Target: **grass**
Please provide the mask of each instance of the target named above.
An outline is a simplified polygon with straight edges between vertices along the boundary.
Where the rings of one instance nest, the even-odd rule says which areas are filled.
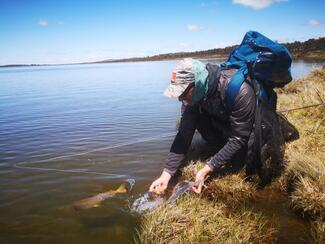
[[[311,242],[316,243],[325,243],[325,222],[321,220],[317,220],[312,223],[311,232]]]
[[[254,185],[244,180],[244,174],[241,172],[236,174],[226,176],[218,179],[214,179],[206,183],[207,186],[200,195],[190,192],[180,199],[172,206],[163,206],[151,214],[145,216],[141,231],[139,231],[138,237],[141,243],[196,243],[206,242],[215,243],[276,243],[276,231],[271,224],[261,213],[257,213],[251,210],[246,203],[255,198],[256,189]],[[197,171],[205,165],[201,162],[195,162],[183,169],[182,180],[193,180]]]
[[[291,157],[283,177],[285,178],[287,186],[292,203],[293,208],[300,211],[304,215],[306,215],[315,219],[320,218],[325,220],[325,162],[319,158],[315,157],[308,157],[304,155],[297,153],[295,156],[291,155]]]
[[[244,203],[255,198],[256,194],[256,188],[254,184],[247,181],[245,181],[245,175],[242,170],[240,173],[227,175],[221,178],[211,180],[206,183],[206,187],[202,193],[202,196],[212,201],[222,202],[228,206],[235,207],[240,203]],[[204,167],[204,163],[200,162],[193,162],[183,169],[182,180],[194,180],[195,176],[199,169]]]
[[[313,221],[311,232],[311,242],[318,243],[324,243],[325,237],[325,155],[325,105],[316,107],[288,112],[286,116],[298,129],[300,133],[300,139],[287,144],[286,155],[287,160],[286,165],[285,172],[279,180],[282,189],[286,190],[291,201],[292,208]],[[310,105],[315,104],[324,103],[325,99],[325,66],[312,71],[312,73],[308,76],[297,80],[288,85],[285,89],[279,91],[279,110]]]
[[[275,230],[264,217],[260,214],[252,212],[243,205],[236,211],[222,200],[216,201],[211,201],[204,197],[191,193],[187,193],[187,195],[181,199],[173,206],[166,206],[145,217],[142,230],[139,234],[139,238],[142,243],[199,243],[203,242],[216,243],[276,243]]]
[[[214,179],[206,183],[207,186],[200,195],[188,192],[172,206],[163,206],[152,213],[145,215],[141,228],[138,233],[138,238],[141,243],[263,243],[277,243],[277,229],[262,212],[254,211],[249,203],[254,200],[258,192],[256,185],[246,181],[244,172],[234,174]],[[280,190],[285,191],[293,210],[297,211],[308,221],[312,222],[310,232],[311,243],[324,243],[325,239],[325,160],[325,105],[311,108],[286,112],[287,119],[299,129],[300,139],[286,144],[286,164],[283,175],[269,186],[269,190],[275,192]],[[325,67],[313,71],[309,76],[294,81],[283,89],[278,89],[278,110],[285,110],[323,102],[325,98]],[[191,164],[183,169],[182,180],[194,180],[196,172],[204,165],[201,161]]]

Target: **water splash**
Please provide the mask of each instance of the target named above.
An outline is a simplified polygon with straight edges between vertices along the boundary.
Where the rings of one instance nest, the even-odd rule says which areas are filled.
[[[141,214],[145,212],[150,212],[152,211],[164,203],[164,199],[161,197],[157,197],[153,196],[153,194],[149,192],[147,192],[141,196],[134,201],[131,207],[131,212]]]
[[[150,212],[154,210],[160,206],[164,203],[171,205],[175,203],[178,198],[180,197],[186,192],[191,189],[194,184],[196,184],[196,182],[180,182],[175,188],[174,192],[169,198],[166,202],[165,199],[161,197],[155,197],[153,193],[147,192],[138,198],[134,201],[131,207],[131,212],[137,213],[141,214],[146,212]]]

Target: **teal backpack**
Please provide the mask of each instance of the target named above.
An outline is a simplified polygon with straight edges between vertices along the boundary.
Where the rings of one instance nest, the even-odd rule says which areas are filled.
[[[228,111],[232,111],[233,104],[243,82],[248,82],[254,89],[256,96],[255,118],[254,127],[248,143],[248,150],[246,162],[246,173],[250,175],[258,173],[263,185],[269,183],[281,170],[283,164],[284,150],[284,141],[278,116],[276,112],[276,94],[272,88],[281,87],[291,82],[292,78],[290,69],[292,60],[290,53],[285,47],[271,40],[259,33],[254,31],[248,31],[245,35],[241,44],[233,50],[226,62],[219,66],[223,69],[237,69],[237,71],[232,77],[229,83],[226,93],[226,106]]]
[[[229,110],[231,110],[240,87],[247,78],[248,76],[251,80],[255,80],[259,89],[258,94],[259,97],[271,105],[274,105],[272,99],[273,92],[272,91],[274,87],[282,87],[292,81],[291,70],[290,70],[292,59],[290,53],[284,46],[271,40],[259,33],[254,31],[248,31],[245,35],[241,44],[233,50],[226,63],[221,64],[222,69],[236,68],[238,71],[234,75],[231,80],[228,87],[226,97],[227,98],[226,103]]]

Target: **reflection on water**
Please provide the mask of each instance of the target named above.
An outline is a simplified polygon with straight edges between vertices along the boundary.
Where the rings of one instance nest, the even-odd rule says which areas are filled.
[[[163,97],[162,93],[168,84],[171,72],[177,61],[159,62],[36,67],[5,68],[0,69],[0,195],[0,226],[1,230],[0,241],[22,242],[87,243],[117,242],[122,243],[133,238],[134,228],[138,223],[138,218],[129,214],[129,204],[123,199],[116,198],[105,201],[102,207],[79,212],[75,212],[72,207],[72,202],[115,188],[126,178],[133,178],[137,181],[131,195],[136,196],[146,191],[150,183],[159,173],[173,138],[176,119],[179,114],[179,102]],[[307,74],[311,67],[320,63],[295,62],[292,69],[294,77]],[[12,167],[17,164],[24,167],[50,168],[54,170],[35,170]]]

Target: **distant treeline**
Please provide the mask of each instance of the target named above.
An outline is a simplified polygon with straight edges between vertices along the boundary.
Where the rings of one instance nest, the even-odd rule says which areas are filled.
[[[121,62],[144,61],[149,61],[166,60],[179,59],[188,57],[199,58],[226,58],[230,53],[238,45],[229,46],[224,48],[219,48],[193,52],[188,52],[170,53],[151,56],[143,57],[131,58],[115,60],[105,60],[97,63],[116,62]],[[285,43],[282,45],[285,45],[291,53],[294,58],[302,58],[325,59],[325,36],[317,39],[310,39],[306,41],[302,42],[296,41],[292,43]]]
[[[239,45],[234,45],[223,48],[219,48],[200,51],[190,52],[186,52],[170,53],[151,56],[131,58],[103,60],[104,61],[81,63],[74,63],[77,64],[105,63],[124,62],[150,61],[169,60],[180,59],[188,57],[199,58],[197,59],[221,58],[226,59],[234,48]],[[317,39],[310,39],[306,41],[302,42],[296,41],[292,43],[286,43],[282,44],[288,48],[292,55],[296,59],[306,59],[321,60],[325,60],[325,36]],[[32,66],[43,66],[47,64],[10,64],[6,65],[0,66],[0,68],[7,67]]]
[[[284,44],[288,49],[294,57],[309,58],[316,58],[325,59],[325,37],[320,37],[322,38],[314,39],[310,39],[304,42],[294,41],[296,42],[290,43],[286,43]]]

